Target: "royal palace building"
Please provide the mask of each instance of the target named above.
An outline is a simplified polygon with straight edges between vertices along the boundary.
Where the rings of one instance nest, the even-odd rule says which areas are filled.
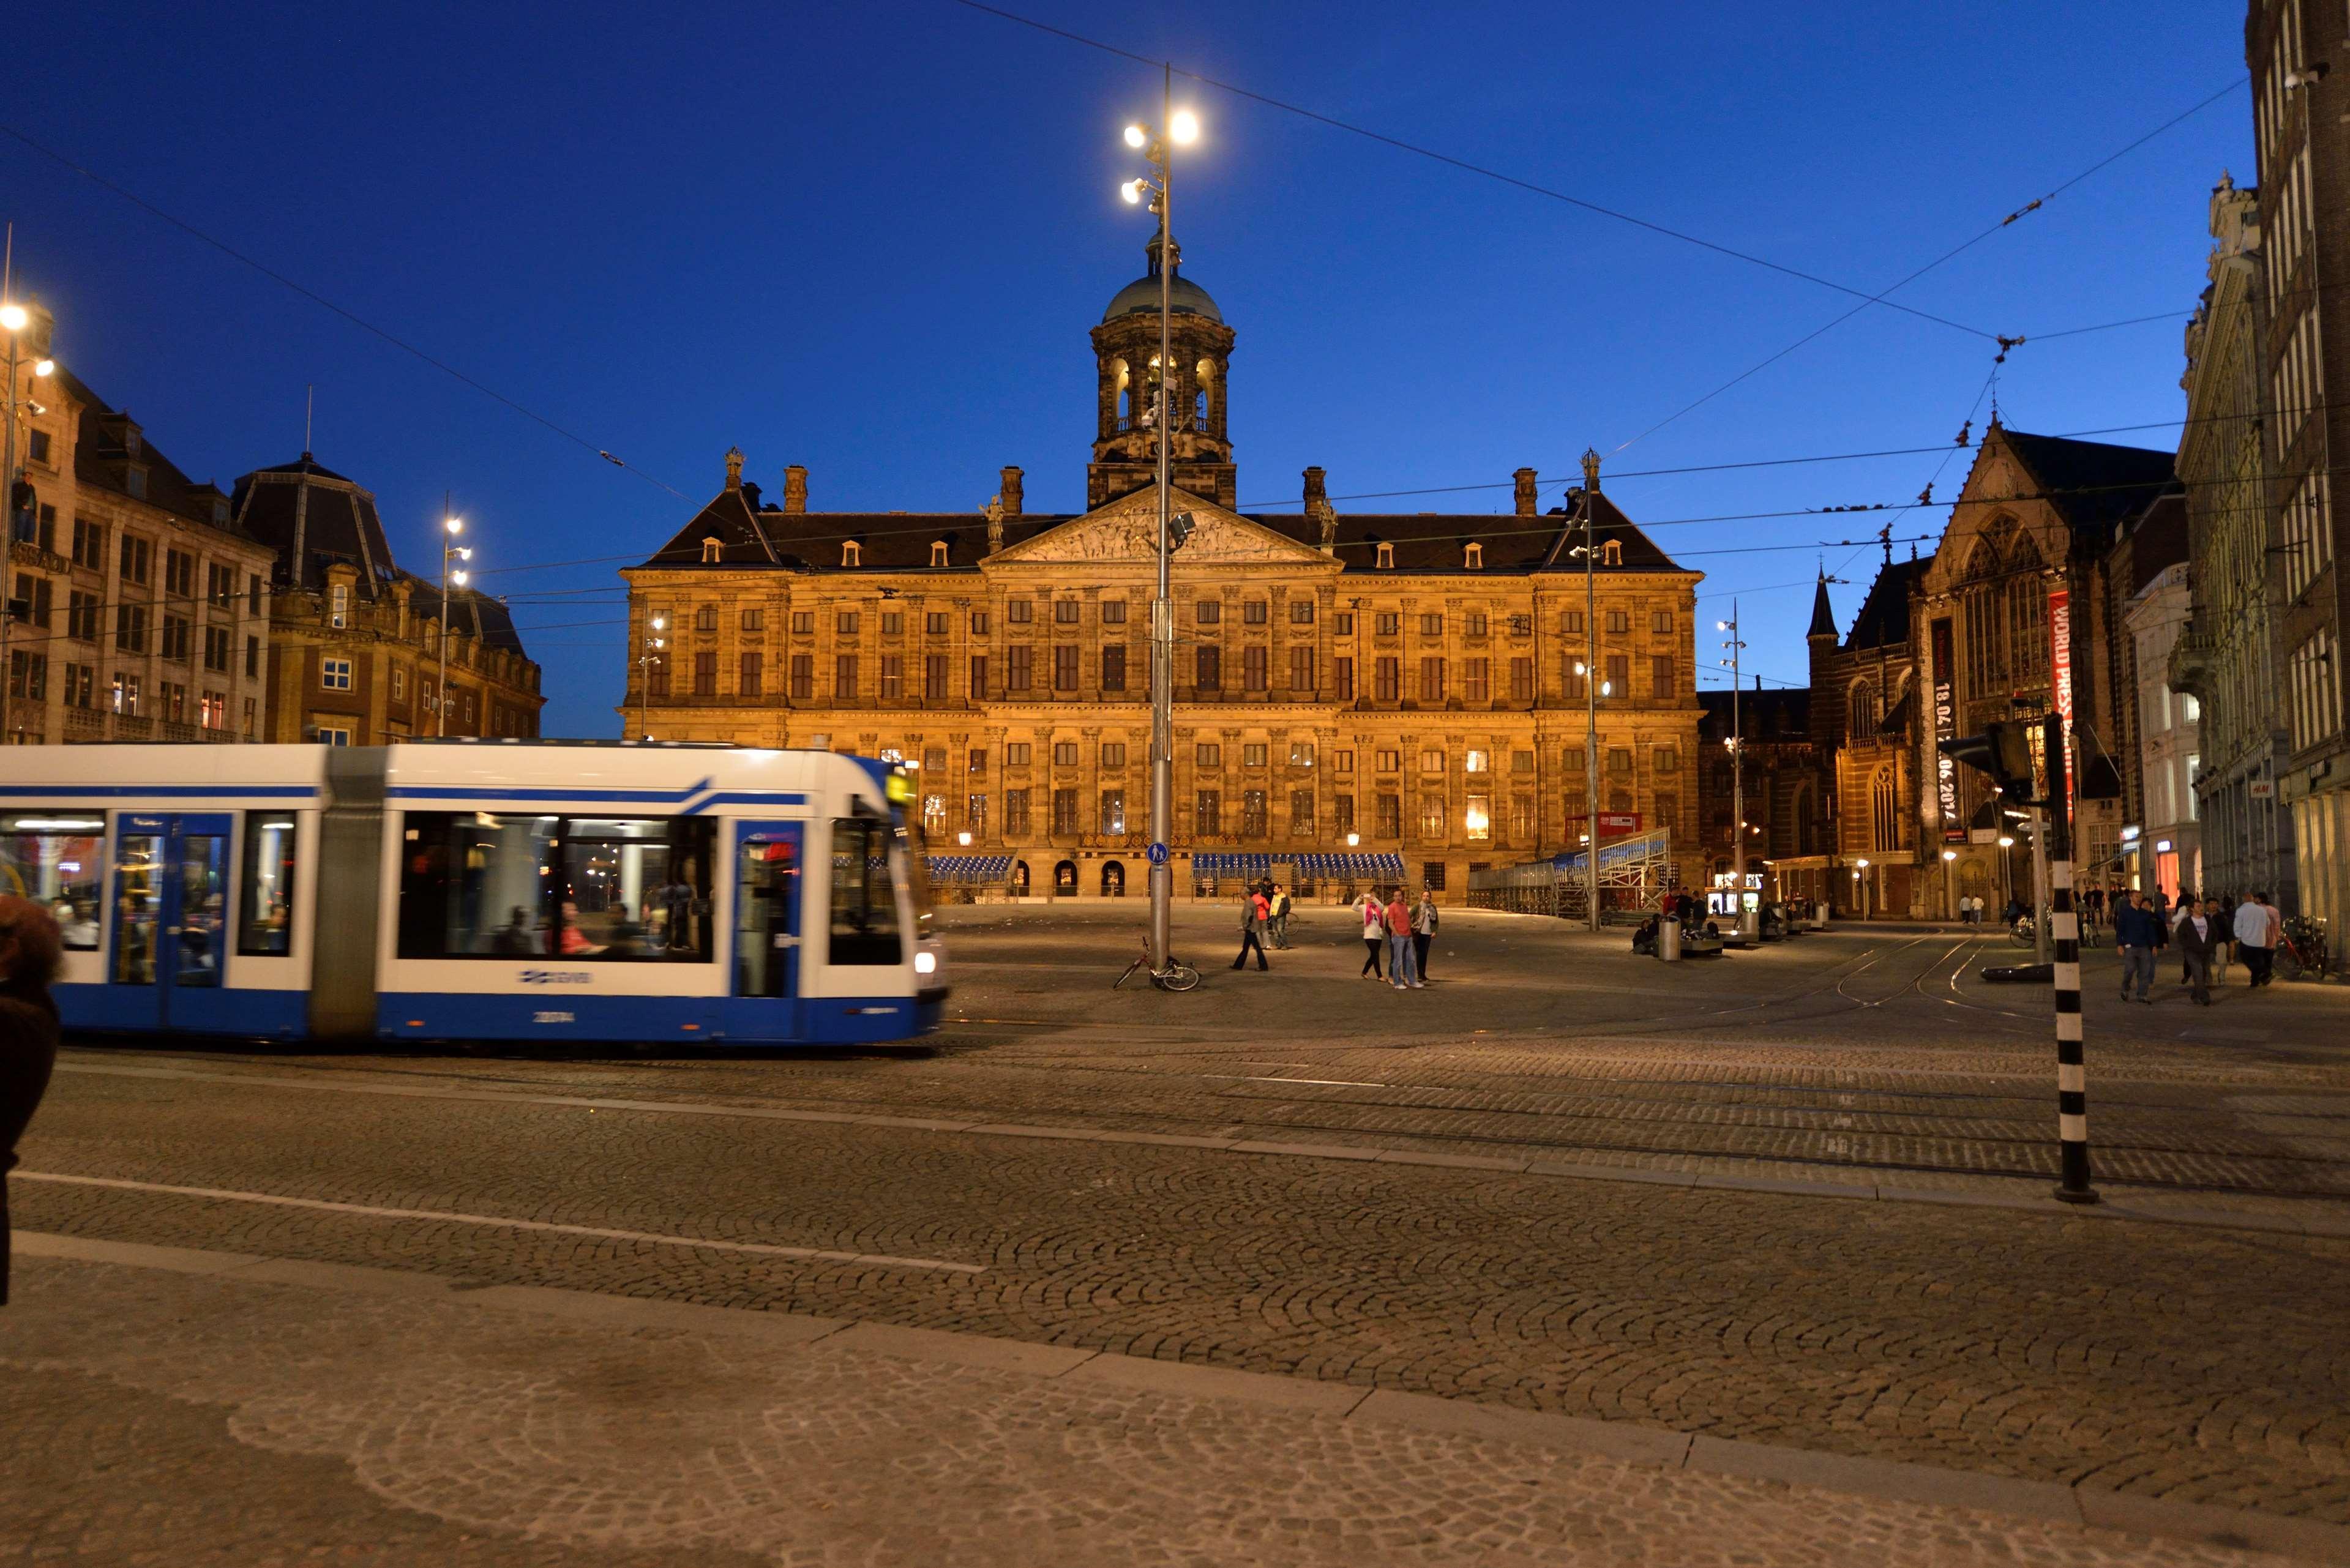
[[[1581,844],[1586,819],[1586,680],[1596,675],[1600,810],[1613,832],[1666,830],[1694,879],[1698,728],[1693,628],[1697,573],[1679,566],[1601,494],[1578,487],[1545,513],[1533,469],[1520,469],[1508,514],[1338,514],[1318,467],[1306,469],[1297,514],[1239,513],[1227,379],[1235,334],[1206,291],[1181,273],[1172,257],[1173,505],[1193,526],[1174,559],[1175,810],[1170,846],[1180,882],[1203,887],[1239,864],[1315,880],[1315,856],[1344,856],[1459,899],[1472,869],[1543,858]],[[1159,289],[1155,243],[1145,275],[1118,293],[1093,333],[1097,426],[1083,514],[1039,515],[1024,509],[1023,470],[1006,467],[987,509],[965,514],[811,512],[806,468],[786,468],[781,502],[765,497],[730,451],[722,491],[627,579],[633,630],[623,726],[630,737],[825,748],[902,760],[913,772],[931,850],[996,863],[1016,888],[1091,896],[1141,889],[1149,838],[1149,623],[1155,571],[1155,444]]]

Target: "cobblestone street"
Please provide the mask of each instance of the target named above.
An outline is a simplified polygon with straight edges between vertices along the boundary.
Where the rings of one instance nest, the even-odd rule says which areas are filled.
[[[1008,1561],[1050,1529],[1057,1561],[1452,1561],[1477,1548],[1546,1562],[2224,1562],[2250,1544],[2324,1560],[2350,1512],[2350,993],[2333,986],[2224,987],[2213,1010],[2114,1003],[2110,950],[2086,964],[2095,1210],[2056,1206],[2048,990],[1981,985],[1973,968],[2016,955],[1959,932],[1852,929],[1669,969],[1548,921],[1449,912],[1423,993],[1373,986],[1343,911],[1311,911],[1269,975],[1221,968],[1222,912],[1185,909],[1178,936],[1208,979],[1187,997],[1107,986],[1132,948],[1136,908],[952,911],[950,1025],[923,1048],[814,1056],[309,1055],[85,1044],[68,1053],[12,1184],[22,1300],[0,1317],[10,1428],[59,1432],[41,1465],[0,1481],[0,1542],[88,1561],[267,1561],[380,1540],[390,1562]],[[1127,1357],[1211,1381],[1128,1387],[1102,1372]],[[1759,1453],[1826,1469],[1730,1473],[1718,1456]],[[577,1303],[704,1316],[583,1322]],[[1434,1431],[1429,1409],[1525,1428]],[[490,1300],[566,1302],[567,1314],[489,1313]],[[2018,1500],[2060,1498],[2074,1512],[2022,1519]]]

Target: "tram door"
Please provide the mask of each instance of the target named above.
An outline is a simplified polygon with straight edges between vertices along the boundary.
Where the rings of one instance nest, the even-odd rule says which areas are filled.
[[[797,1038],[800,1034],[801,916],[804,824],[744,822],[737,826],[733,1000],[728,1006],[727,1037],[739,1041]]]
[[[151,1023],[154,1027],[234,1032],[234,997],[225,991],[232,821],[227,814],[148,815],[125,813],[118,818],[111,894],[113,935],[109,981],[126,1004],[109,1011],[127,1023]]]

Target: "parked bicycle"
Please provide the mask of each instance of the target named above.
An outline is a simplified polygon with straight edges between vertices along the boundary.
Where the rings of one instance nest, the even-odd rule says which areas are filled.
[[[1152,984],[1164,991],[1179,992],[1187,992],[1199,984],[1201,976],[1195,969],[1183,963],[1170,951],[1168,966],[1162,970],[1151,970],[1148,936],[1145,937],[1142,954],[1130,963],[1113,984],[1113,989],[1118,989],[1139,971],[1149,972]]]
[[[2282,922],[2274,961],[2275,971],[2288,981],[2303,979],[2323,980],[2332,971],[2325,921],[2307,916],[2295,916]]]
[[[2016,946],[2028,949],[2035,946],[2037,935],[2035,916],[2027,914],[2018,919],[2010,929],[2010,939]],[[2103,927],[2092,922],[2084,914],[2078,920],[2078,945],[2085,950],[2106,946],[2106,934]]]

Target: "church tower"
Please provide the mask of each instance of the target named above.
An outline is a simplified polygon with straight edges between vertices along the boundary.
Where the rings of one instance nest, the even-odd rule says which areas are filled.
[[[1159,349],[1159,243],[1155,234],[1146,247],[1147,272],[1116,294],[1091,335],[1097,363],[1097,430],[1088,470],[1087,505],[1089,510],[1154,483],[1157,449],[1151,417],[1157,405]],[[1171,244],[1170,282],[1171,369],[1169,385],[1173,436],[1170,468],[1173,484],[1231,509],[1237,504],[1236,477],[1228,437],[1227,369],[1234,337],[1208,292],[1180,274],[1180,244]]]

